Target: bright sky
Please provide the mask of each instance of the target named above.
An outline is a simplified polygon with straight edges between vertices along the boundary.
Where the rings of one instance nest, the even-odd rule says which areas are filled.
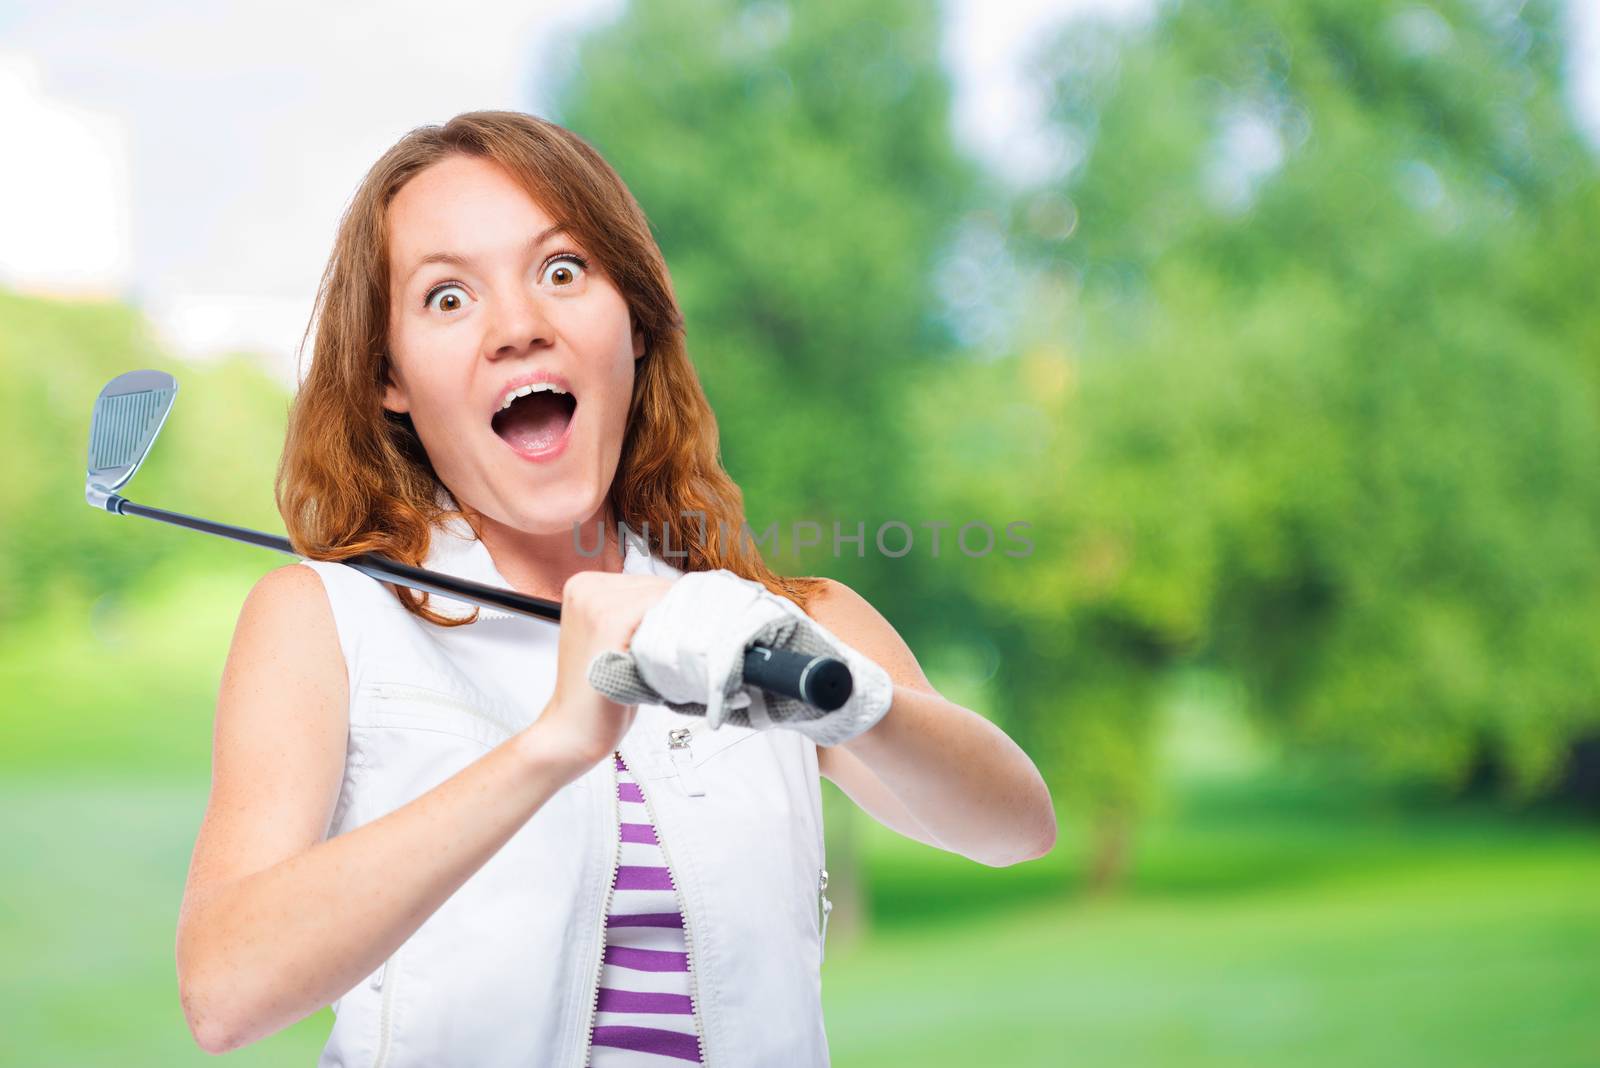
[[[210,5],[152,0],[136,5],[58,0],[26,7],[0,0],[0,113],[8,120],[8,143],[24,150],[0,170],[0,285],[55,295],[119,296],[141,305],[174,350],[195,359],[235,346],[261,351],[287,385],[340,211],[367,167],[406,130],[476,108],[505,108],[542,113],[547,86],[538,73],[570,55],[576,30],[618,17],[623,0],[580,5],[532,0],[453,9],[415,0],[350,0],[340,3],[280,0],[270,5]],[[1076,11],[1097,10],[1136,20],[1147,17],[1153,0],[947,0],[944,57],[957,82],[956,133],[961,142],[1013,180],[1025,180],[1058,165],[1055,146],[1037,135],[1041,101],[1030,90],[1021,57],[1043,27]],[[1594,4],[1573,0],[1572,89],[1582,123],[1600,145],[1600,14]]]

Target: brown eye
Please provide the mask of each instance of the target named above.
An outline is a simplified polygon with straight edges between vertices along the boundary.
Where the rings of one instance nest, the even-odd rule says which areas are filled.
[[[545,275],[558,289],[572,286],[578,279],[578,272],[587,268],[587,262],[573,253],[564,253],[554,257],[545,264]]]
[[[459,285],[452,283],[447,283],[436,287],[427,294],[424,303],[425,307],[433,308],[435,297],[441,297],[437,310],[452,312],[459,310],[463,305],[462,299],[459,295],[461,290]]]

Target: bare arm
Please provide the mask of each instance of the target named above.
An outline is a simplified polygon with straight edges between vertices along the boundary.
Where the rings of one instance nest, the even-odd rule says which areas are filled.
[[[195,847],[178,925],[176,955],[182,1005],[194,1038],[209,1052],[226,1052],[265,1037],[334,1001],[376,969],[556,792],[595,762],[570,756],[571,745],[549,745],[561,717],[544,717],[432,790],[388,815],[330,840],[324,840],[343,775],[347,728],[348,686],[334,622],[320,579],[311,569],[292,564],[263,576],[244,603],[225,669],[216,717],[211,795]],[[359,896],[347,893],[350,886],[374,888]]]
[[[810,614],[839,638],[886,669],[895,685],[891,708],[875,727],[839,746],[818,748],[819,770],[877,820],[907,836],[997,868],[1045,855],[1053,847],[1058,829],[1049,790],[1032,761],[1010,737],[987,719],[938,695],[898,632],[866,601],[843,584],[830,581],[826,594],[811,605]]]
[[[819,773],[838,787],[860,808],[880,823],[906,837],[942,849],[949,849],[917,819],[871,769],[841,745],[817,748]]]

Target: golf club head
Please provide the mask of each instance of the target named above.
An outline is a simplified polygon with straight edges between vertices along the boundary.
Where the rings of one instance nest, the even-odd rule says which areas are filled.
[[[119,375],[102,388],[95,402],[89,436],[86,499],[93,506],[106,509],[114,491],[128,482],[139,468],[171,410],[178,386],[172,375],[158,370],[135,370]]]

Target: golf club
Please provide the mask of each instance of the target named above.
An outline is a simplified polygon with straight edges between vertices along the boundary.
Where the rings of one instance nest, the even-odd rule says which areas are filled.
[[[120,515],[134,515],[192,529],[300,557],[287,538],[138,504],[114,492],[128,483],[139,468],[171,411],[179,384],[166,372],[146,369],[125,372],[105,384],[95,402],[89,436],[86,499],[90,505]],[[849,699],[853,683],[847,664],[835,658],[812,656],[751,644],[745,654],[743,680],[761,689],[808,703],[823,711],[838,709]],[[560,603],[411,566],[374,553],[364,553],[339,561],[375,579],[466,602],[559,623]]]

